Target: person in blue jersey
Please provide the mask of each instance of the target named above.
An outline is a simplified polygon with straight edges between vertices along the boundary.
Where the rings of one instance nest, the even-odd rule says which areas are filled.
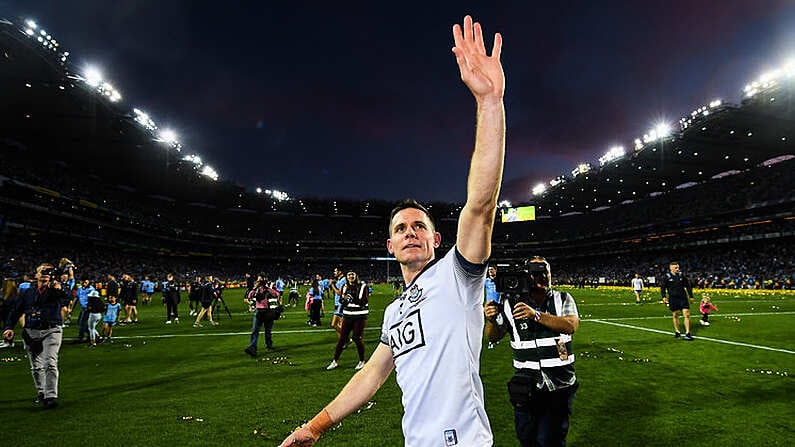
[[[102,335],[107,343],[113,343],[112,335],[113,329],[118,320],[121,306],[117,301],[117,297],[115,295],[111,295],[107,298],[108,301],[103,319],[103,326]]]
[[[329,283],[334,293],[334,309],[331,321],[331,327],[335,329],[338,335],[341,333],[342,323],[342,311],[340,302],[341,296],[341,290],[346,282],[346,277],[340,268],[335,268],[333,272],[334,274],[334,279]],[[346,345],[347,347],[347,340]]]
[[[485,300],[486,304],[493,302],[499,304],[500,302],[500,294],[496,290],[495,278],[497,271],[495,266],[489,266],[487,270],[487,275],[485,281]],[[495,342],[489,341],[486,349],[493,349],[495,345]],[[496,342],[497,345],[500,342]]]
[[[579,386],[574,370],[574,354],[572,350],[572,335],[579,326],[578,311],[572,295],[552,289],[551,268],[543,257],[535,257],[528,260],[521,274],[527,278],[528,289],[526,293],[506,295],[501,303],[487,302],[483,310],[487,320],[485,331],[490,341],[495,342],[506,335],[510,335],[515,373],[508,385],[509,397],[514,409],[515,432],[522,447],[550,446],[564,446],[569,428],[569,420],[575,394]]]
[[[89,312],[86,310],[89,302],[89,294],[96,291],[88,278],[84,278],[76,291],[76,298],[72,302],[69,313],[71,313],[76,303],[80,305],[80,312],[78,315],[78,338],[75,343],[82,343],[84,335],[88,338],[90,334],[88,326]]]
[[[319,284],[318,279],[314,279],[311,284],[310,288],[307,293],[307,298],[311,298],[309,305],[310,305],[309,312],[310,315],[309,320],[309,325],[313,327],[319,327],[321,324],[321,315],[323,299],[321,286]]]
[[[155,282],[151,280],[149,276],[145,276],[143,281],[141,283],[141,291],[144,295],[142,299],[143,304],[147,305],[151,304],[152,295],[154,294],[155,290]]]
[[[467,184],[467,200],[460,213],[455,245],[442,257],[436,258],[436,250],[441,245],[441,236],[426,208],[412,200],[405,200],[395,207],[390,216],[386,249],[399,262],[406,289],[385,311],[379,344],[363,368],[354,375],[336,398],[307,423],[285,438],[281,446],[313,446],[323,433],[369,400],[388,378],[394,368],[402,394],[403,414],[402,426],[405,446],[466,446],[489,447],[494,442],[485,408],[483,388],[479,373],[484,322],[483,293],[487,261],[491,253],[491,239],[503,169],[505,140],[505,112],[503,102],[505,79],[500,58],[503,38],[496,33],[490,56],[486,50],[481,26],[466,15],[463,25],[453,26],[454,52],[461,78],[475,98],[477,113],[474,150],[471,159]],[[399,153],[395,159],[401,161],[400,172],[411,177],[410,171]]]

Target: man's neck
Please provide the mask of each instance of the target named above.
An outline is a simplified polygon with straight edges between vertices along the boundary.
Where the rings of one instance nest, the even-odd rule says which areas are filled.
[[[419,263],[401,264],[401,268],[404,281],[406,285],[410,284],[416,277],[434,258],[433,257],[430,259]]]

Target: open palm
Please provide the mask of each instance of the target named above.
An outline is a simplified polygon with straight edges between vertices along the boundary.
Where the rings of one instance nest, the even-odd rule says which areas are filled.
[[[495,34],[493,46],[490,57],[486,52],[481,25],[477,22],[473,22],[471,16],[467,15],[464,19],[463,27],[457,23],[453,27],[453,34],[455,45],[453,49],[461,74],[461,78],[471,91],[478,101],[485,100],[501,100],[504,94],[505,80],[500,58],[502,43],[502,38],[499,32]]]

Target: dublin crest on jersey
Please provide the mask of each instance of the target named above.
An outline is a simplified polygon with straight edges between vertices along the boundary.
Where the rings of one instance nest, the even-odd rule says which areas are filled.
[[[414,303],[418,302],[422,296],[423,292],[423,289],[419,288],[417,284],[414,284],[408,291],[404,293],[404,296],[409,302]]]

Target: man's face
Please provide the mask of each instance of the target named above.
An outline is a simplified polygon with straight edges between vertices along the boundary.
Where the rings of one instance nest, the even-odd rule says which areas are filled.
[[[83,284],[82,282],[84,288],[89,287],[90,283],[91,282],[87,279],[83,281]]]
[[[496,268],[494,267],[489,267],[488,270],[488,275],[490,278],[494,278],[496,275]]]
[[[680,268],[681,267],[677,264],[671,264],[669,267],[671,273],[675,274],[679,272]]]
[[[53,266],[46,264],[44,264],[37,267],[35,275],[35,279],[39,282],[49,282],[51,279],[50,275],[41,273],[45,270],[53,268],[51,267]]]
[[[389,253],[394,255],[399,263],[405,264],[431,261],[434,257],[435,249],[440,246],[441,235],[433,230],[429,217],[421,210],[414,208],[407,208],[396,213],[390,224],[390,237],[387,241],[387,246]]]
[[[348,272],[346,276],[347,282],[349,283],[353,283],[356,279],[356,274],[353,272]]]
[[[339,269],[335,268],[334,271],[334,275],[336,278],[340,278],[343,274],[342,273]]]
[[[531,261],[530,281],[532,287],[545,290],[551,287],[551,275],[548,263],[541,261]]]

